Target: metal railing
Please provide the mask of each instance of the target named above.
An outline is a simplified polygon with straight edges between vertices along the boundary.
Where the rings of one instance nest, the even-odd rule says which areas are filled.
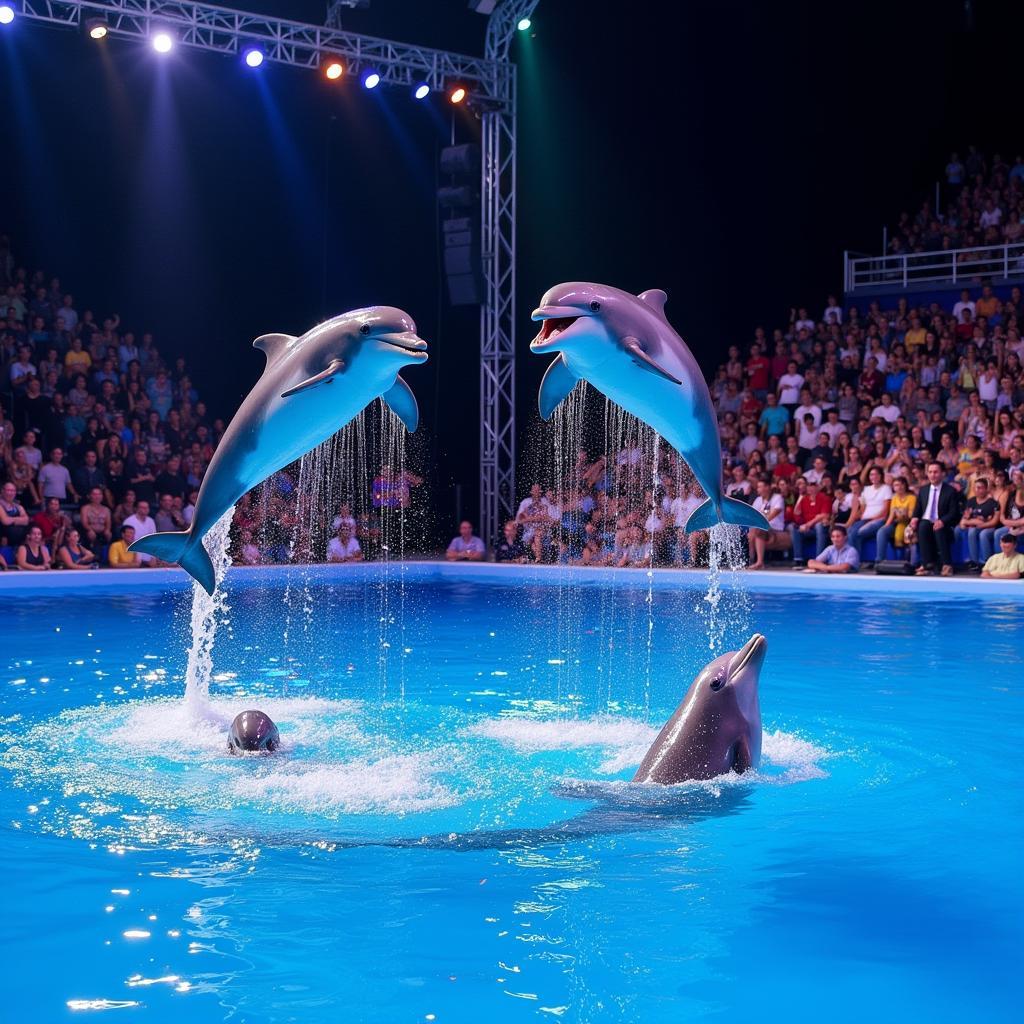
[[[849,293],[868,288],[906,288],[930,285],[976,284],[983,280],[1024,277],[1024,241],[1000,246],[986,246],[882,256],[864,256],[850,252],[844,253],[844,291]]]

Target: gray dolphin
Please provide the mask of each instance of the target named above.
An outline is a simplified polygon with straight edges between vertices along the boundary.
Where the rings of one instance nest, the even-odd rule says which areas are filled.
[[[268,753],[272,752],[280,746],[280,735],[276,724],[264,713],[258,710],[248,710],[238,714],[232,722],[229,731],[228,746],[231,753],[255,752]]]
[[[136,541],[130,548],[180,565],[212,595],[215,585],[214,568],[201,540],[208,531],[245,493],[337,432],[378,396],[384,400],[412,433],[418,425],[418,409],[414,395],[397,371],[403,366],[427,361],[427,343],[417,336],[415,324],[407,314],[393,307],[377,306],[354,310],[325,321],[299,337],[273,333],[259,337],[252,344],[266,354],[265,371],[233,417],[212,458],[202,484],[191,528],[187,531],[156,533]]]
[[[666,293],[653,288],[637,296],[608,286],[584,282],[569,282],[548,289],[531,318],[544,324],[530,346],[533,353],[555,352],[559,355],[548,368],[540,387],[539,404],[542,417],[547,420],[580,379],[588,381],[610,399],[654,428],[685,458],[708,498],[691,514],[685,528],[689,532],[711,528],[719,522],[769,529],[768,521],[748,504],[722,494],[722,456],[717,421],[709,391],[694,356],[665,318]]]
[[[762,741],[762,731],[758,693],[759,675],[767,647],[765,637],[756,633],[740,650],[724,654],[710,662],[695,678],[682,702],[662,729],[634,775],[633,782],[670,785],[689,780],[708,779],[733,771],[739,773],[759,767]]]

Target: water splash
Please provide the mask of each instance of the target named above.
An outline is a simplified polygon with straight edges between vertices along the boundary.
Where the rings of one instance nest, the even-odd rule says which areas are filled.
[[[229,610],[226,596],[221,585],[231,561],[229,550],[229,536],[234,510],[232,505],[206,535],[203,542],[214,566],[216,584],[213,596],[208,595],[202,586],[195,582],[192,586],[191,637],[185,676],[186,681],[184,703],[189,717],[195,721],[219,720],[219,715],[211,707],[209,699],[209,686],[212,673],[212,653],[219,622],[225,621]]]
[[[744,584],[742,571],[746,564],[742,532],[737,527],[720,523],[708,531],[709,562],[707,589],[696,609],[705,621],[709,651],[719,652],[723,645],[726,632],[732,628],[744,633],[748,629],[751,607],[749,592]],[[722,605],[722,598],[727,591],[732,594],[727,606]],[[729,576],[724,575],[727,569]]]

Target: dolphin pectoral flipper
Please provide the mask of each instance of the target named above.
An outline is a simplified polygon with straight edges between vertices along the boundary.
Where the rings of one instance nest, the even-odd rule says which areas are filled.
[[[344,361],[340,359],[334,359],[325,369],[282,393],[281,398],[287,398],[333,380],[333,378],[344,371],[345,367]]]
[[[382,400],[399,418],[410,433],[414,433],[418,426],[419,413],[416,398],[408,385],[399,374],[390,389],[381,396]]]
[[[294,336],[273,333],[260,336],[254,340],[253,347],[263,351],[267,358],[268,365],[272,363],[287,351],[288,345],[296,340]]]
[[[652,372],[677,385],[682,385],[681,381],[662,367],[644,351],[638,338],[628,337],[623,340],[624,345],[636,364]]]
[[[541,383],[539,393],[539,410],[542,417],[546,422],[551,417],[557,407],[567,396],[578,383],[578,378],[569,368],[562,354],[559,354],[547,369]]]

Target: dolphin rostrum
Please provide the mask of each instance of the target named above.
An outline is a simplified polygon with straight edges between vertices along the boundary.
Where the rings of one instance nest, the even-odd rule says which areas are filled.
[[[762,730],[758,694],[759,674],[768,647],[762,634],[755,634],[740,650],[724,654],[707,664],[694,680],[683,700],[644,757],[632,782],[670,785],[689,780],[709,779],[733,771],[739,773],[759,767],[762,741]]]
[[[653,288],[637,296],[608,286],[583,282],[560,283],[546,292],[531,318],[544,324],[530,347],[534,353],[559,353],[546,372],[540,388],[540,415],[547,420],[580,379],[586,380],[613,401],[654,428],[686,459],[708,499],[692,512],[685,527],[688,532],[707,529],[719,522],[769,529],[768,521],[750,505],[722,494],[722,459],[717,420],[708,388],[694,356],[669,323],[663,311],[667,293]]]
[[[380,396],[411,432],[418,426],[418,408],[414,395],[397,371],[403,366],[427,361],[427,343],[417,336],[414,321],[401,310],[383,305],[354,310],[323,322],[300,337],[278,334],[263,335],[252,343],[266,354],[266,365],[261,378],[245,398],[218,445],[204,477],[189,531],[156,533],[136,541],[131,548],[180,565],[212,595],[215,586],[214,567],[201,539],[245,493],[337,432],[376,398]]]

